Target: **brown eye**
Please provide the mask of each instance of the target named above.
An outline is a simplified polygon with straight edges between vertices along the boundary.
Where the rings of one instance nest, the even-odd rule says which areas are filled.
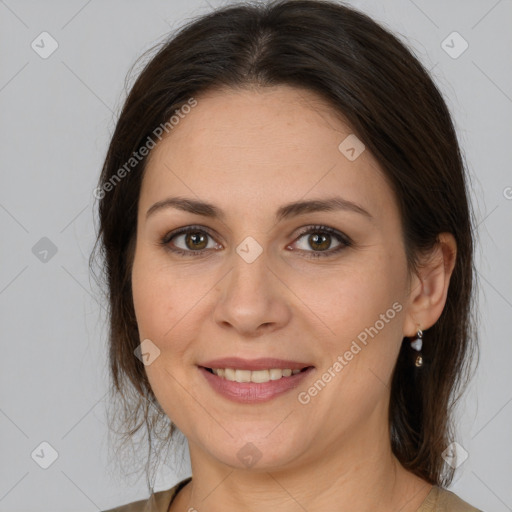
[[[292,245],[302,252],[307,253],[307,257],[324,257],[331,256],[339,252],[348,247],[352,247],[352,242],[350,238],[342,233],[332,228],[325,226],[313,226],[304,230]]]
[[[206,248],[207,244],[208,244],[207,235],[201,232],[190,232],[185,235],[185,243],[187,247],[191,250],[200,250]]]
[[[331,235],[327,234],[319,234],[321,235],[315,233],[308,236],[308,242],[311,248],[322,251],[329,249],[331,244]]]
[[[216,250],[222,248],[222,246],[214,241],[213,237],[205,230],[193,226],[189,226],[167,234],[161,241],[161,244],[171,251],[183,255],[206,255],[209,251],[206,249],[212,249]]]

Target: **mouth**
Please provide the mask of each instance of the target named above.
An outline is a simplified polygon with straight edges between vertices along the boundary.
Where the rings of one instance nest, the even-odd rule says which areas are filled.
[[[313,367],[311,366],[307,366],[301,369],[282,368],[273,368],[257,370],[249,370],[233,368],[215,368],[201,367],[210,373],[228,381],[242,383],[265,383],[291,377],[300,373],[304,372]]]
[[[227,358],[214,361],[209,361],[197,366],[210,388],[227,399],[235,402],[248,404],[267,401],[284,394],[295,388],[315,370],[314,366],[310,364],[269,358],[250,361],[238,358]]]

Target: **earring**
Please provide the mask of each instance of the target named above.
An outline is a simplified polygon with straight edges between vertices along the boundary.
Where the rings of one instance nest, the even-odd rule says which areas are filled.
[[[412,341],[411,342],[411,347],[415,350],[419,352],[421,351],[422,347],[422,343],[423,331],[419,328],[417,332],[417,334],[416,338]],[[423,359],[421,354],[418,354],[415,361],[415,366],[420,368],[423,364]]]

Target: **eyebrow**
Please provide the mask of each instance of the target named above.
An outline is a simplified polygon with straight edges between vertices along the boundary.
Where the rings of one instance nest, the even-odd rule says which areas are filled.
[[[276,222],[293,217],[308,213],[340,210],[356,212],[368,218],[373,221],[373,217],[369,212],[359,205],[353,202],[340,197],[332,197],[330,198],[292,202],[282,206],[277,211],[275,217]],[[216,219],[225,219],[225,215],[223,211],[216,206],[210,203],[188,198],[180,197],[170,197],[157,202],[150,207],[146,213],[146,219],[153,214],[168,208],[173,208],[194,214]]]

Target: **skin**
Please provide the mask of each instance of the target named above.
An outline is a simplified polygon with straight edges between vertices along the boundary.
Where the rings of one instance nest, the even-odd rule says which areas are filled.
[[[392,453],[387,425],[391,376],[404,336],[414,337],[419,325],[425,331],[437,321],[443,309],[456,251],[453,236],[444,233],[417,275],[408,271],[397,202],[375,158],[366,149],[354,162],[347,159],[337,147],[352,131],[315,93],[283,86],[264,89],[218,90],[196,98],[198,103],[151,153],[140,195],[135,256],[132,275],[133,298],[141,341],[149,338],[161,352],[152,364],[145,367],[152,389],[166,413],[188,439],[194,479],[177,496],[169,510],[226,511],[231,510],[261,511],[336,510],[342,502],[359,511],[416,511],[433,486],[404,469]],[[281,358],[307,362],[316,368],[300,388],[260,404],[237,404],[216,393],[207,383],[196,364],[224,356]],[[358,335],[377,321],[396,302],[403,307],[308,404],[298,403],[297,394],[309,388],[351,345]],[[358,204],[373,217],[346,210],[307,213],[275,223],[275,211],[285,203],[309,199],[326,199],[335,195]],[[354,244],[325,257],[307,257],[321,251],[309,235],[299,235],[299,229],[320,224],[337,230],[351,238]],[[151,205],[172,195],[213,203],[226,214],[222,221],[168,207],[145,218]],[[159,243],[171,230],[197,224],[211,233],[198,256],[172,253],[170,247],[193,251],[194,243],[179,235],[165,246]],[[248,235],[254,238],[264,251],[250,264],[236,253],[236,248]],[[247,468],[236,455],[250,441],[262,455],[255,465]],[[327,235],[327,249],[333,251],[341,242]]]

